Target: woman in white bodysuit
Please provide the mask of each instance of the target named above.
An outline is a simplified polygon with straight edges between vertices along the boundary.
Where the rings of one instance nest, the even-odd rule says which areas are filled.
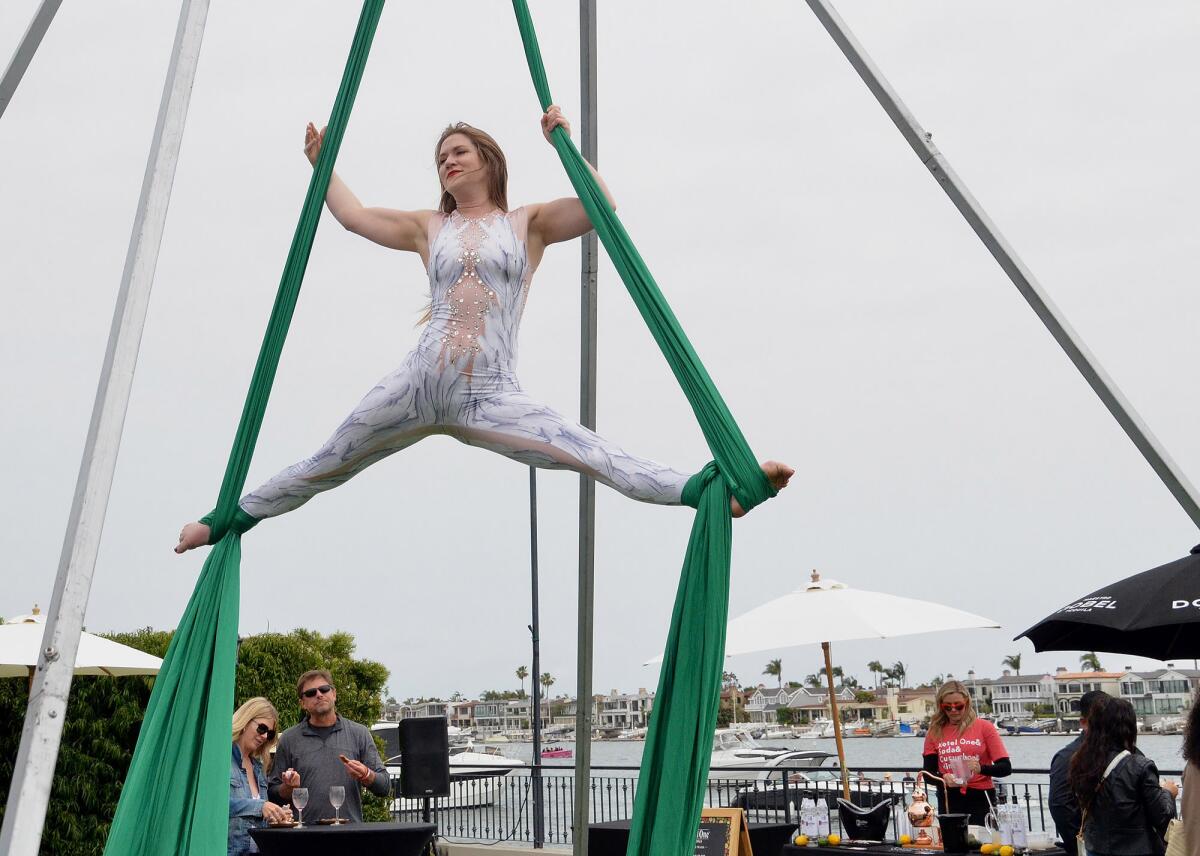
[[[405,211],[364,207],[336,174],[332,175],[325,203],[343,227],[383,246],[419,254],[429,274],[431,305],[420,341],[401,366],[372,389],[315,455],[286,469],[239,500],[240,511],[252,522],[294,510],[318,493],[340,485],[370,465],[432,434],[445,434],[536,467],[578,470],[634,499],[660,504],[678,504],[689,475],[632,455],[524,393],[516,376],[517,334],[533,274],[547,245],[578,238],[592,228],[580,200],[569,198],[507,210],[507,168],[503,152],[489,134],[461,123],[444,129],[435,150],[443,193],[438,210]],[[177,554],[210,542],[208,522],[188,523],[180,533]],[[761,466],[776,490],[785,487],[794,470],[783,464],[768,460]],[[304,152],[315,165],[324,134],[308,124]],[[541,118],[547,140],[554,127],[570,125],[554,105]],[[730,508],[735,517],[744,513],[734,499]],[[612,195],[596,173],[611,205]]]

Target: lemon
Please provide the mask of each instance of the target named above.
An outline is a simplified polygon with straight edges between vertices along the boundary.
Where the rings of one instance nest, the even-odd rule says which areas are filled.
[[[993,853],[996,849],[996,845],[989,843],[984,843],[980,848],[980,853],[984,856],[988,856]]]
[[[801,834],[794,837],[793,844],[796,846],[807,846],[809,842],[808,835]]]
[[[1014,852],[1015,852],[1013,847],[1009,845],[1003,845],[998,849],[999,856],[1013,856]]]
[[[903,845],[906,844],[911,844],[912,840],[911,836],[907,834],[902,834],[899,838],[899,843]]]
[[[836,834],[832,834],[828,836],[828,844],[831,846],[837,846],[841,841],[840,835]],[[1007,854],[1007,856],[1011,856],[1011,854]]]

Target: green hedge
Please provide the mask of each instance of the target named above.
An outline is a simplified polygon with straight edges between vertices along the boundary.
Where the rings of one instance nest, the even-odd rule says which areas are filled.
[[[153,683],[153,678],[136,677],[116,678],[81,676],[74,679],[43,837],[42,854],[57,856],[101,856]],[[295,694],[295,678],[309,669],[326,668],[331,672],[338,690],[338,710],[345,717],[369,725],[379,719],[388,672],[381,663],[353,658],[354,640],[350,634],[339,632],[327,636],[301,629],[288,634],[266,634],[244,638],[239,647],[236,690],[236,703],[260,694],[272,700],[279,712],[281,729],[297,723],[301,712]],[[26,679],[0,679],[0,820],[5,810],[28,699]],[[148,628],[136,632],[105,634],[110,639],[160,657],[165,655],[172,633]],[[386,800],[366,794],[364,798],[364,817],[368,820],[388,820]]]

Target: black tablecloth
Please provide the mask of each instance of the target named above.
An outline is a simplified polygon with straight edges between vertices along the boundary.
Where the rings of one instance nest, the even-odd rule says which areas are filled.
[[[625,856],[627,847],[631,821],[623,820],[588,825],[588,848],[589,856]],[[779,856],[784,845],[790,841],[796,824],[751,823],[747,826],[754,856]]]
[[[307,825],[299,828],[275,828],[253,829],[250,833],[264,856],[334,856],[345,853],[368,853],[383,856],[417,856],[431,839],[437,828],[433,823],[350,823],[336,826]]]

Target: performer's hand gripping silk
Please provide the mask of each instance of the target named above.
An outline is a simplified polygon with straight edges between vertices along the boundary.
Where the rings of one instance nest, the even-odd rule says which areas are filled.
[[[580,200],[570,197],[508,211],[506,159],[494,139],[480,130],[460,122],[443,130],[435,150],[442,193],[439,210],[406,211],[364,207],[336,173],[331,178],[325,204],[343,227],[383,246],[419,254],[428,272],[432,301],[421,340],[399,368],[376,385],[315,455],[283,471],[239,500],[240,509],[255,520],[294,510],[318,493],[340,485],[370,465],[433,434],[446,434],[470,445],[487,448],[528,465],[582,472],[631,498],[662,505],[677,505],[690,475],[632,455],[524,393],[516,376],[517,333],[533,275],[547,245],[579,238],[592,228]],[[175,552],[181,553],[210,542],[210,526],[196,521],[183,527]],[[784,488],[794,471],[784,464],[769,460],[761,466],[776,490]],[[308,124],[304,152],[314,165],[325,134]],[[546,140],[556,126],[571,127],[556,105],[541,117]],[[732,499],[731,514],[741,516],[742,508]],[[611,205],[614,201],[602,179],[596,175]]]

